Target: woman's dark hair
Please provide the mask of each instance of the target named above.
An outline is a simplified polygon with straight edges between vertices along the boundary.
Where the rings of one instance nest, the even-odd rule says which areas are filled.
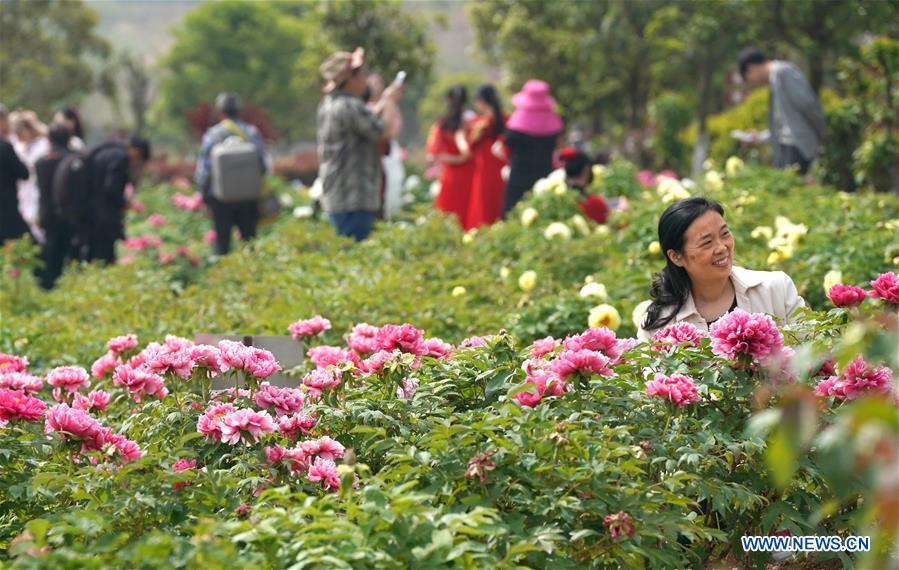
[[[702,197],[692,197],[677,202],[666,209],[660,218],[658,226],[658,236],[662,252],[666,254],[666,267],[654,276],[650,294],[652,301],[643,324],[643,329],[650,330],[660,328],[670,323],[686,301],[691,289],[691,281],[685,269],[674,264],[667,255],[668,250],[682,252],[684,245],[684,237],[691,224],[699,217],[709,211],[714,211],[724,216],[724,209],[718,202]]]
[[[451,87],[446,94],[446,110],[440,121],[440,128],[445,131],[454,132],[461,128],[463,121],[463,115],[468,99],[466,87],[457,84]]]
[[[494,121],[493,122],[493,133],[494,137],[498,137],[504,132],[505,126],[505,120],[498,94],[494,86],[490,84],[484,84],[477,88],[475,95],[475,99],[479,99],[485,102],[492,109]]]
[[[592,161],[586,153],[573,149],[564,149],[560,153],[560,157],[564,162],[564,168],[567,177],[572,178],[578,177],[583,173],[585,168],[592,167]]]
[[[72,135],[84,140],[84,132],[80,114],[75,106],[66,106],[58,111],[68,120],[72,121],[75,127],[71,129]]]
[[[48,133],[48,138],[51,144],[52,145],[57,148],[63,149],[68,147],[71,137],[71,131],[65,124],[55,124],[50,126]]]

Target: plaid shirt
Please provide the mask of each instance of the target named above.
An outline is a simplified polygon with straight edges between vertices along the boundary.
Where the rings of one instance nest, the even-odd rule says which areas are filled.
[[[329,213],[340,213],[356,211],[378,211],[380,207],[380,156],[378,143],[384,131],[384,124],[364,103],[361,99],[339,90],[325,96],[318,109],[317,126],[318,153],[320,162],[319,175],[322,185],[322,208]]]

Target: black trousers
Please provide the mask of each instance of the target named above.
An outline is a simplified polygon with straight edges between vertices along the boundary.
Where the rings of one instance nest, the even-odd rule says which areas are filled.
[[[37,272],[41,286],[45,289],[51,289],[62,273],[67,260],[76,257],[77,252],[73,247],[74,229],[68,224],[60,222],[47,227],[45,231],[46,236],[41,255],[44,267]]]
[[[242,240],[246,241],[255,237],[259,218],[258,204],[257,200],[229,203],[225,203],[209,196],[207,201],[213,217],[213,225],[216,233],[215,252],[219,255],[226,255],[231,249],[231,236],[232,228],[236,225],[240,233]]]

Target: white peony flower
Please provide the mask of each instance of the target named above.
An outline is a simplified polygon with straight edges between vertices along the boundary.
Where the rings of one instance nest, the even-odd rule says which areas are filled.
[[[595,282],[591,282],[586,284],[580,289],[579,296],[584,298],[595,297],[603,301],[607,300],[608,298],[607,290],[604,284]]]
[[[559,222],[553,222],[544,230],[544,237],[549,240],[558,239],[569,240],[572,236],[572,231],[565,223]]]
[[[539,212],[535,209],[531,207],[523,209],[521,216],[521,222],[524,227],[529,227],[537,220],[539,216]]]

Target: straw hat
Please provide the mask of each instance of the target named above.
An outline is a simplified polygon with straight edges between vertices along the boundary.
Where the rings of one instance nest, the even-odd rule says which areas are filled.
[[[555,111],[555,101],[550,95],[549,85],[545,81],[532,79],[525,83],[521,91],[511,98],[515,109],[507,122],[507,128],[535,136],[543,136],[561,133],[564,124]]]
[[[320,73],[326,82],[323,89],[325,93],[329,93],[345,82],[355,70],[364,66],[364,49],[358,46],[352,53],[348,52],[338,52],[330,56],[320,67]]]

